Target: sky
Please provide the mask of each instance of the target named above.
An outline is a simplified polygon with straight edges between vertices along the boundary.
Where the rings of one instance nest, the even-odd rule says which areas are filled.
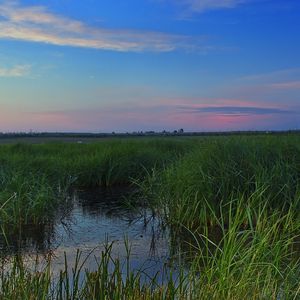
[[[300,0],[100,0],[0,0],[0,132],[32,131],[91,132],[117,132],[177,130],[182,128],[186,131],[276,130],[300,129]]]

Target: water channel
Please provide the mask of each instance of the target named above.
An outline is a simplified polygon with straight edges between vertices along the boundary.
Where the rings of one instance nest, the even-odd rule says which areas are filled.
[[[85,263],[85,268],[92,271],[97,269],[97,262],[106,246],[112,242],[112,257],[125,261],[128,255],[126,248],[126,242],[130,247],[130,269],[135,270],[141,270],[151,278],[158,273],[162,274],[168,269],[171,253],[169,234],[167,229],[162,229],[159,221],[149,209],[128,207],[125,200],[130,191],[123,188],[116,188],[112,189],[97,189],[86,191],[77,190],[73,192],[64,206],[59,211],[51,223],[37,226],[29,226],[23,227],[21,232],[14,232],[0,239],[0,252],[2,257],[8,261],[17,254],[22,256],[28,266],[33,266],[37,259],[42,267],[51,255],[51,269],[54,274],[65,268],[65,255],[69,266],[74,266],[77,250],[81,252],[82,259],[88,257]]]

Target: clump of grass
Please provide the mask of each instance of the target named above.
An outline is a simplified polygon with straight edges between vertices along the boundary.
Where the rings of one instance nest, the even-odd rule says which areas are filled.
[[[101,252],[96,271],[92,272],[84,269],[84,264],[87,258],[82,259],[80,251],[77,251],[75,262],[71,269],[65,258],[65,269],[61,270],[58,278],[55,278],[51,272],[51,262],[50,260],[45,269],[39,272],[26,269],[21,258],[17,258],[13,261],[11,270],[7,272],[0,270],[0,285],[1,287],[0,298],[9,300],[14,299],[20,300],[27,299],[46,299],[50,300],[79,299],[140,299],[188,299],[190,288],[185,280],[184,276],[180,275],[176,281],[171,277],[163,284],[159,284],[156,276],[145,281],[145,270],[130,270],[129,265],[130,256],[128,251],[127,260],[123,263],[117,258],[113,258],[111,254],[112,244],[107,244],[105,249]]]
[[[37,177],[32,174],[25,175],[23,172],[8,172],[1,174],[0,189],[0,202],[1,206],[0,215],[0,225],[11,224],[20,225],[47,221],[50,216],[53,209],[60,199],[60,193],[51,186],[45,176],[39,176]]]
[[[151,172],[145,180],[138,184],[153,208],[159,207],[158,211],[172,229],[174,238],[181,246],[186,261],[198,276],[192,276],[192,281],[197,283],[196,289],[200,299],[296,299],[300,296],[299,273],[299,256],[295,248],[299,240],[300,224],[299,219],[300,189],[300,144],[297,136],[287,136],[279,140],[278,137],[240,137],[213,139],[208,140],[176,163],[164,169]],[[192,237],[190,242],[186,242],[188,236]]]
[[[233,199],[227,204],[220,207],[221,218],[214,214],[214,209],[209,207],[221,234],[218,241],[209,236],[210,227],[206,225],[192,233],[194,237],[193,249],[190,253],[194,253],[196,257],[192,262],[194,268],[199,269],[198,289],[200,299],[207,299],[297,299],[300,295],[300,287],[298,279],[299,275],[299,256],[294,250],[294,246],[298,239],[300,226],[298,214],[293,205],[286,213],[279,210],[268,212],[266,203],[256,204],[255,194],[246,206],[243,198]]]
[[[78,186],[86,188],[102,186],[127,185],[131,184],[133,179],[142,178],[146,175],[147,171],[154,167],[160,168],[171,163],[179,156],[188,151],[191,142],[184,143],[176,140],[136,140],[121,140],[103,142],[95,144],[51,144],[35,145],[21,144],[0,146],[0,205],[7,204],[1,209],[0,224],[12,224],[17,227],[24,224],[45,222],[67,195],[71,186]]]
[[[194,231],[186,229],[184,237],[180,237],[181,244],[185,244],[185,252],[180,255],[185,258],[179,266],[180,272],[175,281],[171,268],[165,282],[157,281],[158,276],[149,277],[145,281],[145,270],[130,270],[130,248],[127,243],[127,259],[124,263],[111,255],[113,244],[108,244],[97,261],[97,267],[95,271],[90,271],[84,268],[85,259],[78,250],[74,266],[69,266],[65,259],[65,269],[61,271],[58,278],[52,277],[50,262],[42,272],[32,271],[25,268],[21,259],[16,259],[10,272],[0,271],[0,298],[7,299],[134,299],[222,299],[226,300],[237,299],[298,299],[300,295],[299,271],[299,255],[295,252],[294,245],[299,236],[300,223],[296,212],[292,206],[288,212],[274,211],[271,215],[267,210],[267,205],[261,203],[257,208],[255,199],[258,195],[254,195],[246,207],[243,199],[233,199],[220,207],[221,218],[214,214],[213,208],[208,205],[221,234],[217,239],[210,235],[211,227],[207,225],[200,227]],[[188,244],[186,240],[188,231],[192,238]],[[230,221],[227,225],[228,217]]]
[[[243,198],[246,204],[254,193],[259,193],[258,202],[267,202],[270,209],[276,208],[286,210],[299,198],[300,190],[299,182],[300,178],[300,143],[297,137],[289,136],[284,138],[272,137],[236,137],[207,140],[200,144],[178,162],[160,171],[149,173],[147,179],[140,184],[141,188],[153,205],[164,209],[165,215],[169,223],[184,223],[188,228],[196,227],[201,223],[212,222],[207,209],[207,203],[214,208],[214,212],[218,214],[219,204],[229,202],[233,198]]]
[[[43,271],[35,271],[29,270],[25,267],[22,257],[16,256],[12,262],[11,267],[9,271],[5,271],[4,268],[1,268],[0,275],[0,284],[1,288],[0,297],[2,299],[32,300],[39,299],[44,300],[48,299],[51,286],[51,276],[49,264]]]

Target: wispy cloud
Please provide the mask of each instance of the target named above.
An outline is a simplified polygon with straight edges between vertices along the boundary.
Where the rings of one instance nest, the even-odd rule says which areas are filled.
[[[206,104],[180,103],[174,104],[167,101],[159,101],[146,104],[134,103],[124,103],[120,105],[111,106],[95,107],[92,109],[73,109],[41,111],[24,113],[22,118],[26,118],[36,125],[29,128],[46,128],[46,130],[104,131],[108,132],[113,131],[119,131],[122,127],[122,131],[152,130],[173,130],[179,128],[183,128],[186,130],[212,131],[227,130],[282,129],[287,129],[296,128],[299,124],[298,119],[299,109],[289,110],[283,107],[252,105],[243,105],[242,100],[239,104],[225,105],[221,104],[213,105]],[[220,98],[220,103],[225,102]]]
[[[182,7],[183,9],[181,16],[182,18],[186,18],[191,16],[192,14],[199,13],[203,13],[207,11],[225,9],[232,9],[242,4],[247,3],[254,0],[158,0],[160,1],[169,3],[177,5]]]
[[[247,95],[251,95],[252,100],[257,101],[265,101],[276,104],[283,103],[283,102],[296,105],[299,103],[300,77],[300,69],[297,68],[290,69],[276,70],[268,73],[256,74],[248,76],[239,77],[230,83],[230,81],[218,89],[220,95],[225,95],[226,97],[233,98],[244,99]]]
[[[300,76],[300,68],[292,68],[288,69],[278,70],[271,72],[259,74],[256,74],[248,76],[240,77],[239,80],[240,81],[252,83],[268,83],[273,82],[273,83],[282,81],[283,80],[287,81],[291,81],[295,78],[299,78]]]
[[[210,10],[230,8],[234,8],[240,4],[244,3],[247,1],[245,0],[178,0],[178,2],[180,2],[187,6],[189,10],[200,13],[206,11]]]
[[[270,84],[269,86],[273,88],[278,89],[289,90],[300,89],[300,81],[291,81],[289,82],[281,82]]]
[[[137,101],[115,104],[111,103],[103,104],[98,103],[91,107],[82,108],[73,106],[63,108],[54,106],[49,109],[25,106],[17,111],[14,105],[1,105],[0,116],[0,127],[4,130],[27,130],[31,129],[39,131],[90,131],[99,132],[152,130],[171,130],[183,128],[187,131],[251,130],[289,129],[300,128],[299,118],[300,106],[288,107],[265,103],[246,102],[238,99],[176,99],[172,100],[162,98],[144,103]]]
[[[282,114],[293,114],[294,112],[292,111],[279,108],[269,107],[242,106],[205,106],[199,107],[191,106],[193,107],[185,106],[181,106],[183,107],[179,107],[179,109],[185,111],[183,112],[188,112],[208,114],[212,114],[226,116],[242,116],[259,115]]]
[[[89,26],[83,22],[79,21],[52,13],[44,6],[21,6],[18,1],[5,1],[4,4],[0,4],[0,39],[13,39],[34,42],[47,43],[55,45],[92,48],[98,49],[118,51],[133,51],[137,52],[146,51],[166,52],[178,49],[206,51],[210,48],[202,44],[202,38],[197,39],[185,36],[156,32],[121,29],[108,29]]]
[[[0,77],[23,77],[29,75],[31,68],[31,66],[29,65],[17,65],[10,68],[1,68],[0,66]]]

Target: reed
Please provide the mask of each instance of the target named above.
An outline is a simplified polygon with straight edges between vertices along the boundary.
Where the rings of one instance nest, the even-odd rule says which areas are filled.
[[[47,265],[45,269],[39,272],[26,269],[20,257],[16,257],[9,272],[0,271],[0,299],[178,299],[298,299],[300,295],[299,272],[299,257],[295,244],[299,239],[300,222],[296,212],[292,206],[288,212],[274,211],[271,215],[267,210],[267,205],[262,204],[254,209],[251,202],[256,203],[254,195],[248,205],[244,206],[244,199],[233,199],[227,204],[220,207],[221,214],[230,218],[231,222],[227,225],[227,220],[214,216],[221,235],[217,238],[211,234],[211,227],[207,225],[194,231],[185,228],[185,238],[180,237],[182,248],[176,252],[184,259],[176,264],[181,271],[175,279],[170,268],[162,283],[157,276],[150,277],[146,275],[147,270],[130,270],[130,245],[127,245],[127,257],[124,262],[112,256],[112,250],[113,244],[107,244],[105,250],[101,252],[96,262],[97,266],[95,272],[85,269],[85,258],[78,250],[74,266],[69,266],[65,258],[65,267],[56,278],[51,271],[51,260]],[[191,239],[186,239],[189,233]],[[256,223],[251,222],[255,217]],[[248,224],[245,228],[245,219]]]
[[[0,271],[1,299],[226,299],[300,299],[299,243],[300,237],[300,139],[298,135],[275,136],[244,136],[191,139],[122,141],[85,145],[63,145],[56,144],[0,146],[0,207],[1,225],[13,223],[40,222],[45,219],[45,203],[52,205],[62,202],[70,186],[104,186],[124,184],[133,184],[138,187],[140,197],[131,205],[145,204],[151,207],[171,231],[174,259],[179,258],[179,277],[174,281],[171,268],[165,282],[158,282],[156,276],[144,280],[144,270],[130,270],[129,263],[124,263],[111,255],[111,244],[100,255],[96,271],[85,270],[84,260],[78,251],[75,266],[69,267],[67,261],[56,283],[51,272],[51,262],[43,272],[28,271],[20,259],[16,260],[10,272]],[[130,247],[128,246],[128,262],[130,258]]]
[[[64,270],[60,271],[58,278],[55,278],[51,271],[51,260],[43,270],[38,272],[26,269],[21,258],[16,257],[12,263],[12,269],[6,272],[0,269],[0,285],[1,287],[0,298],[9,300],[14,299],[20,300],[26,299],[30,300],[37,299],[65,300],[66,299],[133,299],[158,299],[188,299],[190,288],[181,273],[176,280],[171,278],[163,284],[159,282],[156,277],[146,279],[145,270],[130,270],[129,265],[130,255],[129,251],[125,261],[121,261],[117,258],[113,258],[111,254],[113,244],[106,244],[105,250],[101,252],[99,261],[97,260],[97,270],[92,272],[84,268],[87,257],[82,258],[81,252],[77,251],[76,259],[74,265],[70,267],[66,258]]]
[[[244,206],[250,199],[255,208],[260,203],[267,203],[269,209],[289,210],[291,204],[299,206],[300,184],[300,140],[297,136],[278,137],[235,137],[206,140],[205,143],[201,143],[175,163],[170,165],[164,169],[150,172],[145,180],[139,182],[140,188],[152,206],[159,207],[160,211],[164,211],[164,216],[170,224],[182,223],[189,228],[195,228],[208,222],[212,224],[215,220],[212,215],[212,211],[220,217],[219,205],[228,203],[234,198],[244,199]],[[252,197],[258,202],[253,204]],[[208,204],[213,210],[208,210]]]
[[[70,188],[78,186],[85,188],[101,186],[130,185],[134,179],[142,179],[151,168],[161,168],[176,160],[190,149],[191,142],[184,143],[180,140],[146,140],[141,141],[127,140],[110,141],[93,144],[53,144],[31,145],[27,144],[5,145],[0,145],[0,204],[3,208],[0,217],[0,225],[7,224],[15,226],[33,223],[43,223],[55,213],[55,209],[60,203],[64,203]]]

